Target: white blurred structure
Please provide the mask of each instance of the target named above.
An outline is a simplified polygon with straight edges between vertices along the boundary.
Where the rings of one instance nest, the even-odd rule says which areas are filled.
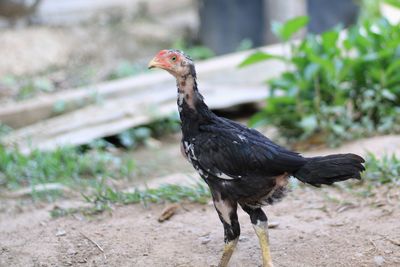
[[[380,10],[383,16],[387,18],[392,24],[396,24],[400,23],[400,9],[394,7],[388,4],[382,3],[380,5]]]

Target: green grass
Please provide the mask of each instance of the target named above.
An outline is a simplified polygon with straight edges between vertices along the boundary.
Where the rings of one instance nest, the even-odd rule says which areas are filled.
[[[132,159],[124,159],[104,150],[98,149],[94,149],[83,152],[76,148],[69,147],[59,148],[50,152],[34,150],[31,154],[27,155],[21,153],[17,150],[10,150],[0,145],[0,187],[10,190],[14,190],[23,187],[30,187],[38,184],[59,183],[71,187],[92,186],[97,183],[97,179],[101,177],[118,178],[130,176],[134,170],[135,166]]]
[[[400,186],[400,159],[395,154],[389,155],[385,155],[381,158],[377,158],[374,154],[370,153],[367,158],[366,165],[366,172],[363,173],[363,180],[365,184],[370,184],[375,186],[386,185]]]
[[[51,201],[62,195],[62,190],[55,189],[53,190],[47,189],[36,192],[35,189],[38,185],[54,183],[63,185],[67,188],[79,189],[79,192],[84,192],[91,188],[98,187],[103,178],[116,179],[124,179],[132,177],[136,169],[135,162],[120,150],[116,150],[114,145],[103,139],[98,139],[87,145],[75,148],[73,147],[62,147],[52,151],[43,151],[35,150],[28,155],[22,153],[16,149],[10,149],[5,147],[0,144],[0,189],[15,191],[22,188],[31,188],[31,196],[35,199],[46,199]],[[177,113],[164,119],[159,119],[149,124],[130,129],[116,136],[117,142],[126,148],[133,149],[141,144],[145,144],[150,138],[158,137],[170,133],[176,132],[180,127],[177,117]],[[5,126],[0,124],[0,136],[11,131]]]
[[[145,189],[144,190],[136,189],[132,192],[123,192],[109,186],[104,185],[97,188],[95,192],[89,195],[84,195],[85,200],[93,205],[89,207],[73,208],[65,209],[57,207],[51,211],[51,217],[58,217],[79,213],[88,216],[94,215],[111,209],[112,205],[124,205],[141,203],[145,205],[149,203],[179,202],[186,201],[192,203],[206,204],[210,199],[211,196],[208,187],[203,182],[199,182],[190,186],[167,184],[161,186],[157,188]]]
[[[183,201],[187,202],[204,204],[210,200],[210,193],[207,185],[200,181],[190,186],[169,184],[156,188],[138,189],[128,192],[121,190],[121,186],[110,185],[109,179],[123,179],[131,176],[136,169],[133,161],[109,152],[104,145],[95,143],[88,147],[86,151],[76,148],[67,147],[48,152],[40,151],[34,151],[29,155],[25,155],[15,150],[8,150],[0,145],[0,190],[16,190],[22,188],[27,188],[42,184],[57,183],[81,193],[83,197],[91,206],[66,209],[56,207],[50,214],[55,217],[78,213],[89,216],[109,210],[116,205],[123,205],[139,203],[146,205],[150,203],[179,202]],[[366,158],[366,170],[363,174],[363,180],[358,183],[341,183],[338,187],[359,196],[366,197],[373,195],[376,189],[381,187],[390,188],[398,187],[400,183],[400,159],[394,155],[388,155],[378,158],[370,153]],[[37,199],[55,200],[63,194],[55,189],[50,191],[32,192],[32,198]]]
[[[362,174],[362,180],[356,183],[353,181],[347,181],[343,183],[339,183],[335,184],[339,189],[359,197],[365,198],[374,196],[379,195],[388,190],[398,188],[400,185],[400,158],[393,154],[391,155],[383,155],[382,157],[378,158],[370,152],[366,158],[365,166],[366,170]]]
[[[108,203],[128,204],[135,203],[158,203],[167,201],[170,202],[177,202],[185,200],[190,202],[206,204],[210,196],[208,188],[203,182],[199,182],[192,186],[188,186],[171,184],[162,185],[157,188],[151,188],[143,190],[136,189],[132,192],[124,192],[118,191],[110,187],[104,187],[99,190],[98,189],[94,195],[84,197],[88,202],[95,203],[99,202]]]

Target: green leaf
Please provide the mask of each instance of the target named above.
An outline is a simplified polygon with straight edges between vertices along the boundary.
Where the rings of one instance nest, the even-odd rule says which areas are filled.
[[[310,55],[310,60],[316,64],[320,65],[327,73],[328,74],[332,77],[334,77],[335,73],[335,68],[333,63],[335,63],[331,61],[331,60],[313,55]]]
[[[388,66],[388,67],[386,71],[387,76],[389,76],[393,74],[396,70],[400,69],[400,61],[399,59],[394,61]]]
[[[259,112],[252,116],[248,122],[248,125],[251,127],[257,127],[262,126],[268,124],[269,120],[268,121],[268,116],[266,116],[263,112]]]
[[[310,63],[304,70],[304,75],[305,79],[309,81],[312,80],[320,68],[320,66],[318,64],[314,63]]]
[[[400,0],[384,0],[384,2],[392,6],[400,9]]]
[[[324,32],[321,36],[323,45],[325,50],[328,51],[333,49],[337,49],[337,48],[336,44],[339,36],[339,33],[336,31],[326,31],[328,32]]]
[[[272,59],[279,59],[277,60],[285,61],[285,58],[281,56],[268,54],[261,51],[256,51],[256,52],[252,54],[249,56],[239,64],[239,67],[243,67],[249,65]]]
[[[293,35],[308,24],[309,20],[310,19],[306,16],[301,16],[294,18],[287,21],[285,23],[275,22],[272,23],[272,30],[280,39],[284,41],[288,41]]]

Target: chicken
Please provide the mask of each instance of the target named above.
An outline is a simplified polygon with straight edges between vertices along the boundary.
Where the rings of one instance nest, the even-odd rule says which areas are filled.
[[[225,118],[216,116],[207,106],[198,90],[195,67],[193,61],[181,51],[175,50],[162,50],[149,62],[149,68],[160,68],[166,70],[176,78],[178,91],[177,104],[180,115],[182,135],[181,148],[182,153],[193,166],[208,185],[210,189],[215,208],[223,225],[225,244],[219,266],[227,266],[239,238],[240,230],[237,213],[238,204],[248,214],[260,244],[262,254],[263,266],[271,267],[272,263],[269,245],[267,217],[261,207],[275,202],[284,196],[289,177],[294,177],[305,183],[317,186],[346,180],[351,178],[360,179],[360,174],[364,169],[362,157],[354,154],[338,154],[326,156],[308,158],[277,145],[257,131]]]

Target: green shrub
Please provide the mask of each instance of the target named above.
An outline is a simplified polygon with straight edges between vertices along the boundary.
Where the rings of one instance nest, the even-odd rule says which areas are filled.
[[[341,31],[339,27],[319,35],[310,34],[298,44],[291,44],[291,57],[285,57],[267,54],[259,51],[248,57],[240,66],[244,66],[266,60],[272,59],[284,61],[288,67],[281,75],[268,81],[270,89],[270,96],[264,109],[252,118],[250,124],[268,123],[278,126],[282,134],[290,140],[297,139],[306,139],[316,135],[321,135],[330,145],[336,145],[342,141],[368,135],[400,132],[400,25],[392,25],[383,18],[372,22],[367,20],[348,29],[345,37],[341,39]],[[307,19],[300,17],[272,28],[283,41],[289,40],[292,35],[307,23]]]

